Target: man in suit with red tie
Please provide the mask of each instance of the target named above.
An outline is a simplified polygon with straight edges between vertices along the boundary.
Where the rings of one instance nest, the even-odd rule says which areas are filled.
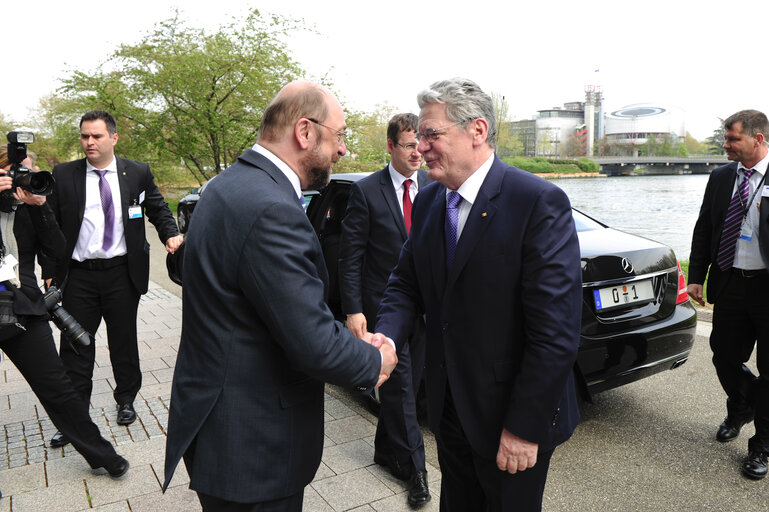
[[[391,162],[387,167],[355,183],[351,188],[346,214],[343,221],[339,265],[342,308],[347,316],[347,327],[361,339],[367,330],[375,331],[377,310],[389,277],[411,228],[412,203],[420,189],[429,183],[426,171],[420,170],[422,159],[415,136],[418,120],[416,115],[410,113],[396,114],[389,122],[387,132],[387,149],[391,156]],[[398,353],[398,365],[388,381],[379,389],[380,408],[375,441],[375,461],[388,467],[394,476],[408,481],[408,502],[413,506],[422,505],[431,499],[428,487],[423,438],[417,418],[415,395],[419,388],[424,360],[424,324],[420,317],[413,337],[409,344],[402,345]]]
[[[714,304],[713,325],[710,341],[715,369],[727,397],[727,417],[717,430],[716,439],[724,443],[735,439],[744,424],[754,421],[755,434],[748,442],[748,455],[742,464],[742,472],[747,478],[760,479],[767,474],[767,454],[769,450],[769,323],[766,318],[769,307],[769,197],[766,176],[769,154],[766,137],[769,133],[769,122],[764,114],[755,110],[744,110],[734,114],[724,121],[724,148],[731,163],[714,170],[709,178],[698,219],[694,227],[690,259],[688,293],[693,300],[704,306],[703,283],[708,275],[707,301]],[[758,377],[746,366],[756,344]]]
[[[103,317],[106,324],[110,357],[115,381],[114,397],[117,404],[117,425],[129,425],[135,421],[136,415],[133,402],[141,387],[142,377],[139,362],[136,319],[140,296],[147,292],[149,276],[149,246],[145,234],[145,215],[153,223],[166,250],[173,253],[182,242],[172,213],[157,187],[148,164],[116,157],[113,151],[118,139],[116,120],[107,111],[95,110],[83,115],[80,122],[80,142],[86,158],[54,166],[53,173],[57,183],[49,201],[66,239],[65,259],[54,266],[44,263],[43,274],[46,278],[55,277],[63,289],[63,307],[90,333],[95,334]],[[86,402],[90,401],[95,353],[95,344],[79,348],[77,354],[68,343],[61,343],[60,354],[75,387]],[[51,440],[51,447],[64,446],[70,441],[58,431]]]
[[[419,94],[419,148],[429,169],[429,177],[437,181],[421,189],[413,206],[412,228],[381,301],[376,329],[400,346],[408,340],[415,317],[425,313],[427,330],[425,376],[429,424],[436,437],[442,478],[441,511],[494,510],[540,510],[550,458],[556,446],[570,437],[578,421],[579,409],[572,371],[579,347],[582,298],[579,244],[568,198],[560,188],[529,173],[503,163],[494,154],[497,130],[492,98],[470,80],[458,78],[435,83]]]

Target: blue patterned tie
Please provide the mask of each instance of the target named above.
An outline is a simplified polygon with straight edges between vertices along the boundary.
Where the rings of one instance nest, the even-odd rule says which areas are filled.
[[[455,253],[458,240],[458,206],[462,198],[456,191],[450,191],[447,195],[446,213],[444,230],[445,228],[446,257],[447,269],[450,269],[453,263]]]
[[[94,170],[100,176],[99,186],[100,196],[104,217],[104,230],[102,250],[106,251],[112,246],[113,241],[114,219],[115,218],[114,205],[110,186],[105,177],[107,170]]]
[[[754,171],[743,169],[744,177],[740,183],[730,202],[724,222],[717,256],[716,260],[719,268],[723,271],[732,268],[736,249],[736,242],[739,237],[742,223],[745,214],[748,198],[749,200],[749,180]]]

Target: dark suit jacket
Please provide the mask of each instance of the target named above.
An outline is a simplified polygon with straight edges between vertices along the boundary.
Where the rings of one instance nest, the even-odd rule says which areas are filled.
[[[711,303],[716,302],[727,281],[728,275],[719,269],[716,261],[723,224],[733,192],[738,166],[736,161],[715,169],[709,177],[699,215],[693,233],[689,267],[689,283],[703,284],[708,275],[707,301]],[[769,269],[769,197],[760,197],[763,191],[759,190],[756,196],[761,198],[759,237],[759,245],[764,262]],[[763,185],[769,184],[766,180]]]
[[[377,329],[401,344],[407,337],[406,326],[412,325],[411,318],[423,310],[427,316],[426,381],[429,422],[438,437],[447,383],[462,426],[474,451],[484,458],[495,459],[503,427],[519,437],[539,444],[540,451],[552,449],[571,435],[578,421],[579,412],[572,371],[579,347],[582,293],[579,245],[568,199],[561,189],[529,173],[507,165],[496,157],[472,208],[457,247],[453,267],[446,269],[444,230],[446,187],[435,182],[418,193],[413,210],[413,228],[385,291],[379,313]]]
[[[144,192],[144,198],[141,204],[143,213],[157,229],[162,244],[179,233],[172,213],[156,185],[148,164],[116,157],[121,199],[121,206],[130,278],[139,294],[147,293],[149,277],[149,245],[146,239],[144,217],[136,219],[128,219],[128,205],[138,204],[139,196]],[[54,193],[48,198],[67,241],[65,256],[62,262],[53,269],[49,264],[44,265],[43,274],[47,277],[57,276],[59,283],[63,283],[77,241],[84,215],[85,199],[86,160],[83,159],[56,165],[53,170],[56,183]]]
[[[17,315],[47,316],[47,312],[35,273],[35,256],[42,251],[51,258],[62,258],[65,246],[64,237],[47,202],[41,206],[20,205],[16,211],[13,228],[19,252],[19,276],[21,288],[14,291],[14,310]]]
[[[357,182],[352,186],[342,227],[339,261],[340,286],[343,312],[349,314],[363,312],[370,331],[375,327],[376,316],[380,301],[391,272],[397,263],[401,248],[407,237],[406,227],[398,198],[387,166],[383,169]],[[418,170],[416,177],[419,192],[430,182],[425,171]]]
[[[324,410],[324,381],[368,391],[376,383],[382,363],[379,351],[357,339],[334,318],[324,301],[328,283],[321,245],[287,177],[266,158],[248,149],[236,163],[210,182],[196,209],[185,243],[182,334],[174,376],[169,419],[165,471],[167,486],[180,459],[189,449],[194,456],[190,487],[197,491],[231,501],[248,503],[272,500],[297,493],[312,480],[319,465],[323,446]]]

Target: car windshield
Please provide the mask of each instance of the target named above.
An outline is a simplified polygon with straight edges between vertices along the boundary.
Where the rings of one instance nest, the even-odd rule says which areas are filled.
[[[577,232],[582,232],[602,229],[606,227],[606,226],[595,220],[589,217],[583,213],[577,210],[572,209],[575,225]]]

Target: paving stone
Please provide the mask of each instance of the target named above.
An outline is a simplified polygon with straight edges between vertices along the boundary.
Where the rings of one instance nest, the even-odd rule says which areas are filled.
[[[358,415],[352,417],[336,420],[325,423],[325,435],[337,444],[357,439],[374,434],[377,427]]]
[[[0,470],[0,488],[5,496],[13,495],[45,487],[46,483],[45,466],[41,463],[37,463],[10,469]]]
[[[167,489],[165,495],[160,491],[128,499],[132,512],[193,512],[202,510],[196,493],[189,489],[179,486]]]
[[[384,498],[393,495],[392,491],[373,475],[365,469],[361,469],[311,483],[311,485],[324,500],[335,510],[347,510],[367,504]]]
[[[127,500],[123,501],[100,506],[93,508],[84,509],[78,512],[130,512],[131,510]]]
[[[124,477],[116,480],[104,475],[93,475],[86,479],[89,491],[92,498],[92,505],[96,506],[121,501],[151,493],[160,490],[160,486],[153,470],[150,465],[132,465]]]
[[[14,494],[12,498],[14,511],[27,511],[31,512],[36,511],[44,512],[51,511],[68,511],[86,509],[89,507],[85,485],[82,481],[75,481],[61,485],[53,486],[19,494]]]
[[[305,488],[303,499],[303,512],[335,512],[335,510],[314,490],[310,485]]]
[[[93,382],[93,393],[99,394],[102,393],[112,393],[113,388],[110,384],[109,379],[113,377],[110,375],[109,377],[101,379],[95,380]]]
[[[142,371],[152,371],[169,368],[169,367],[161,356],[156,358],[141,358],[141,367]]]
[[[188,487],[190,479],[183,461],[180,461],[175,470],[171,481],[168,488],[180,486],[186,488]],[[153,463],[153,468],[159,477],[159,480],[165,480],[164,469],[164,462],[159,462],[156,464]]]
[[[317,471],[313,479],[313,481],[321,480],[336,475],[324,462],[321,462]]]
[[[156,384],[160,382],[151,371],[143,371],[142,374],[142,386],[151,385]]]
[[[45,464],[48,486],[54,486],[61,485],[75,481],[82,481],[92,476],[92,471],[89,465],[81,455],[76,453],[72,456],[65,457],[51,460],[50,458]]]
[[[118,451],[124,457],[129,460],[132,466],[142,466],[156,463],[160,463],[161,468],[165,455],[165,438],[160,439],[147,440],[130,444],[120,448]]]
[[[323,462],[337,475],[365,467],[372,464],[373,460],[374,452],[373,448],[362,440],[357,440],[346,443],[340,444],[324,449],[323,456]]]
[[[161,396],[166,395],[170,395],[171,391],[171,382],[165,382],[142,387],[140,393],[143,398],[148,398]]]
[[[355,412],[340,401],[336,399],[326,400],[324,407],[325,407],[325,412],[330,415],[334,419],[341,419],[354,416],[357,414]]]
[[[405,492],[376,501],[370,504],[371,508],[377,512],[402,512],[412,510],[408,504],[406,491]],[[432,498],[427,504],[423,505],[418,508],[419,512],[438,512],[440,509],[440,497],[439,493],[434,492],[431,486],[430,490]]]
[[[171,382],[173,378],[174,370],[173,368],[165,368],[157,370],[152,372],[153,376],[157,379],[158,382]]]

